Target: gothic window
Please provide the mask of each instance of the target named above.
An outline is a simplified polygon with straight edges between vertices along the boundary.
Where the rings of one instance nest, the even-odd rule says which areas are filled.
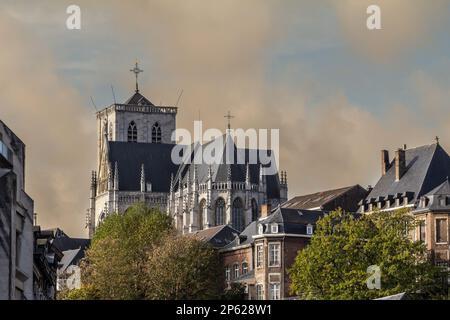
[[[248,273],[248,264],[247,262],[243,262],[242,265],[242,274],[244,275]]]
[[[108,130],[109,140],[113,140],[113,132],[112,123],[110,122]]]
[[[232,209],[232,226],[238,231],[242,231],[245,225],[245,217],[243,213],[243,207],[242,202],[240,198],[236,198],[233,202]]]
[[[220,198],[216,201],[215,210],[215,225],[221,225],[225,224],[225,218],[224,220],[225,210],[225,200],[224,202],[223,198]]]
[[[128,127],[128,142],[137,142],[137,127],[134,121],[131,121]]]
[[[158,122],[156,122],[152,127],[152,143],[161,143],[161,128]]]
[[[259,217],[258,207],[257,203],[255,199],[252,199],[251,203],[252,217],[252,221],[256,221]]]
[[[199,230],[203,230],[204,228],[204,220],[207,215],[207,210],[206,201],[203,199],[200,203],[200,207],[198,219],[199,220],[198,223]]]

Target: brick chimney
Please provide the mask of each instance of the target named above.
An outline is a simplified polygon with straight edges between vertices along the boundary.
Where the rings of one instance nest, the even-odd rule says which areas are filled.
[[[398,149],[395,154],[395,165],[396,181],[399,181],[404,174],[406,170],[405,150],[406,149]]]
[[[388,150],[381,150],[381,175],[384,176],[388,170],[389,168],[390,163],[389,162],[389,154]]]
[[[261,213],[260,217],[263,218],[268,217],[266,216],[270,215],[271,211],[271,205],[269,204],[264,204],[262,205],[261,206]]]

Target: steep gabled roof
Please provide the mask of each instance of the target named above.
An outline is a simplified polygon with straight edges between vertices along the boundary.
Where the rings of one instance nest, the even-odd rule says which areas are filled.
[[[421,196],[427,193],[440,184],[450,175],[450,157],[440,145],[436,143],[435,144],[427,145],[405,150],[406,171],[400,179],[396,182],[395,169],[395,160],[391,161],[390,166],[386,174],[381,177],[375,186],[366,198],[367,199],[382,197],[386,197],[389,195],[403,194],[407,192],[413,193],[413,202]]]
[[[124,104],[132,105],[149,106],[154,106],[154,104],[148,100],[148,99],[138,92],[135,92]]]
[[[341,195],[345,193],[354,188],[358,187],[363,188],[358,185],[351,186],[335,189],[313,193],[311,194],[299,196],[293,198],[282,204],[284,208],[301,209],[307,209],[320,208],[329,203]]]
[[[246,170],[246,164],[251,156],[256,156],[255,163],[249,164],[250,174],[250,183],[259,183],[259,173],[261,161],[259,154],[259,150],[244,148],[238,148],[228,133],[217,138],[202,145],[203,153],[207,147],[212,145],[218,139],[223,139],[223,147],[219,163],[215,163],[210,165],[206,163],[201,163],[196,165],[198,183],[203,183],[207,182],[209,166],[211,169],[213,182],[227,182],[228,166],[231,166],[231,178],[232,182],[245,182]],[[175,177],[175,186],[178,186],[179,178],[181,174],[182,182],[186,182],[188,174],[192,182],[193,177],[194,155],[201,146],[197,143],[191,145],[191,163],[181,164]],[[268,198],[272,199],[276,199],[280,197],[280,183],[278,174],[266,175],[267,189]],[[234,163],[229,165],[226,162],[227,156],[227,152],[233,153]],[[271,150],[263,150],[268,156],[273,158],[273,154]]]
[[[172,148],[176,145],[172,144],[140,143],[135,143],[112,141],[108,141],[109,146],[108,159],[114,169],[116,161],[117,162],[119,174],[119,190],[128,191],[140,191],[140,180],[142,163],[144,165],[145,177],[147,183],[152,183],[152,192],[169,192],[171,175],[177,172],[178,166],[172,162],[171,157]]]
[[[189,234],[188,235],[210,244],[215,248],[221,248],[227,245],[234,240],[234,238],[240,233],[229,225],[221,225],[202,230]]]

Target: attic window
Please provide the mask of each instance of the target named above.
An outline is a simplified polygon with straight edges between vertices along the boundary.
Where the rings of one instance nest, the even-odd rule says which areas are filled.
[[[439,199],[440,206],[446,206],[447,204],[446,197],[442,198]]]
[[[259,224],[258,229],[258,234],[263,234],[264,232],[264,228],[262,224]]]
[[[275,233],[274,234],[278,233],[278,224],[275,223],[271,225],[271,233]]]
[[[313,226],[310,224],[308,224],[306,230],[307,235],[312,235],[313,233]]]

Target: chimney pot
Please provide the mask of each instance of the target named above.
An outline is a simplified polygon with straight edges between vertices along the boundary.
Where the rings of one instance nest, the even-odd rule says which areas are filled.
[[[384,176],[389,168],[389,152],[386,150],[381,150],[381,172],[382,176]]]
[[[261,218],[264,218],[270,215],[271,211],[271,205],[269,204],[265,204],[261,205]]]
[[[405,150],[403,149],[399,149],[396,151],[395,158],[395,165],[396,181],[399,181],[404,174],[406,170]]]

